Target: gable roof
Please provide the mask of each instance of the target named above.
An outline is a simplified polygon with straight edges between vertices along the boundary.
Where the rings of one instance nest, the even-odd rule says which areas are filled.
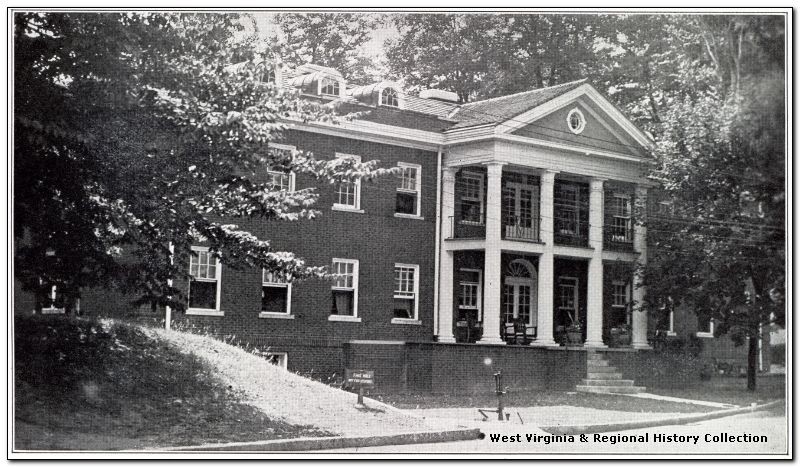
[[[461,106],[449,117],[458,121],[451,129],[464,128],[487,124],[498,124],[511,119],[546,102],[575,89],[587,82],[584,79],[544,88],[540,88],[532,90],[490,99],[468,103]]]

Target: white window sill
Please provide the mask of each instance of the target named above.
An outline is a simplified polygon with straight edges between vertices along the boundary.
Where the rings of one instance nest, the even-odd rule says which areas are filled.
[[[42,309],[41,310],[41,314],[62,314],[66,313],[64,308],[44,308]]]
[[[329,315],[328,318],[329,321],[352,322],[360,322],[362,321],[360,317],[344,315]]]
[[[484,223],[482,222],[468,221],[462,220],[458,223],[462,225],[479,226],[484,226]]]
[[[677,335],[674,331],[666,331],[666,336],[671,337],[673,337]]]
[[[394,324],[418,325],[422,324],[420,320],[411,319],[407,318],[392,318],[391,323]]]
[[[394,213],[394,217],[401,218],[411,219],[420,220],[424,220],[424,217],[418,215],[412,214],[398,213]]]
[[[185,313],[186,315],[209,316],[215,316],[220,317],[224,316],[224,311],[219,310],[203,309],[196,309],[188,308]]]
[[[338,211],[346,212],[359,213],[364,213],[364,209],[357,209],[350,206],[338,205],[333,205],[331,210]]]
[[[714,333],[700,332],[695,333],[696,337],[705,338],[712,338],[714,337]]]
[[[291,314],[276,312],[265,312],[261,311],[258,316],[259,318],[276,319],[295,319],[295,316]]]

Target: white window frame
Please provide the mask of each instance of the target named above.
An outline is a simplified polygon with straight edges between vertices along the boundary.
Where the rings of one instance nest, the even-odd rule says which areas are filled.
[[[418,313],[419,309],[419,285],[420,281],[419,272],[419,264],[394,263],[394,269],[402,268],[410,269],[414,271],[413,298],[414,302],[413,313],[413,318],[401,318],[393,317],[390,323],[397,324],[421,324]],[[398,290],[394,290],[393,295],[393,299],[408,299],[409,295],[398,294]]]
[[[714,319],[710,317],[709,322],[709,330],[708,332],[702,331],[697,331],[696,334],[697,337],[706,338],[714,338]]]
[[[579,108],[576,107],[569,111],[566,119],[567,125],[571,132],[575,134],[579,134],[583,132],[586,126],[586,119],[583,113]],[[572,127],[571,119],[573,115],[577,115],[579,120],[579,124],[577,128]]]
[[[475,201],[479,202],[480,208],[480,221],[474,221],[461,219],[459,223],[469,225],[484,225],[485,221],[484,217],[485,215],[485,186],[484,175],[482,172],[478,172],[467,170],[463,170],[461,176],[462,179],[470,178],[479,181],[479,194],[477,198],[469,197],[462,191],[460,202],[465,200],[475,202]]]
[[[278,312],[260,311],[258,317],[263,318],[294,319],[294,317],[291,313],[292,282],[284,282],[266,281],[266,269],[262,269],[262,280],[261,284],[262,288],[266,286],[268,287],[281,288],[286,289],[286,308],[284,312]]]
[[[383,107],[402,109],[403,107],[403,102],[401,98],[400,91],[393,87],[389,86],[381,89],[378,102],[380,106],[385,106]],[[388,104],[384,104],[383,100],[384,98],[384,93],[388,90],[394,91],[397,103],[396,107]]]
[[[215,252],[216,262],[215,272],[216,290],[216,307],[213,309],[187,307],[186,314],[189,315],[214,316],[224,316],[224,311],[221,310],[221,304],[222,264],[219,260],[219,255]],[[192,255],[196,252],[208,252],[211,254],[208,247],[198,246],[191,246]],[[190,300],[191,288],[191,281],[193,280],[190,275],[189,284],[187,286],[188,293],[186,298]],[[211,281],[207,279],[201,279],[197,281],[207,282]],[[190,274],[191,274],[191,256],[189,259]]]
[[[562,310],[566,310],[573,311],[577,313],[580,309],[579,294],[579,282],[577,277],[571,276],[559,276],[557,283],[558,284],[559,298],[559,304],[558,308]],[[569,285],[573,287],[573,297],[574,307],[567,307],[561,305],[561,285]],[[580,318],[576,316],[575,319]]]
[[[422,194],[421,190],[422,186],[422,179],[421,175],[422,171],[422,166],[418,164],[398,162],[398,167],[405,169],[413,169],[416,171],[415,184],[416,189],[414,190],[402,187],[403,183],[405,170],[402,171],[400,175],[401,182],[400,187],[398,187],[396,191],[402,193],[412,193],[416,194],[416,205],[414,214],[401,213],[395,212],[395,217],[418,219],[422,219],[421,214],[421,206]]]
[[[633,236],[632,213],[633,208],[632,204],[631,195],[624,193],[618,193],[614,192],[612,196],[614,211],[612,214],[612,219],[625,219],[625,232],[622,239],[618,239],[618,235],[612,235],[610,239],[614,242],[629,243],[633,241]],[[627,215],[620,215],[617,209],[617,199],[623,199],[625,204],[623,205],[627,207]],[[616,224],[612,224],[612,228],[616,228]]]
[[[288,173],[270,170],[268,168],[267,173],[270,175],[289,175],[289,184],[288,191],[291,192],[295,191],[295,171],[289,171]],[[292,145],[289,145],[277,143],[272,143],[268,143],[268,148],[272,149],[283,150],[291,151],[293,154],[296,150],[296,147]]]
[[[323,77],[318,80],[317,94],[321,96],[341,97],[344,86],[344,82],[335,78],[331,77]],[[338,94],[323,93],[323,89],[329,84],[338,86]]]
[[[625,323],[631,326],[631,313],[629,307],[631,301],[631,297],[630,282],[622,280],[613,280],[612,283],[612,302],[611,307],[617,309],[622,309],[627,310],[625,317]],[[624,287],[624,293],[625,303],[621,305],[615,303],[616,294],[615,287],[620,286]]]
[[[356,206],[345,204],[339,204],[339,188],[340,184],[335,184],[335,199],[332,208],[334,210],[352,212],[361,213],[365,212],[361,208],[361,180],[358,179],[350,183],[353,183],[355,188],[354,201]],[[361,156],[351,154],[337,153],[335,155],[336,158],[354,158],[360,163],[362,159]]]
[[[285,352],[265,352],[265,357],[267,358],[274,357],[278,357],[278,364],[274,365],[287,371],[288,367],[288,354]]]
[[[332,285],[331,290],[333,291],[338,290],[353,291],[353,315],[339,315],[329,314],[328,319],[330,321],[355,322],[362,322],[361,317],[358,316],[358,288],[359,266],[359,260],[355,259],[337,258],[332,258],[331,264],[336,263],[340,263],[353,264],[353,284],[352,288],[342,287],[337,287],[336,285]]]
[[[472,285],[476,283],[472,281],[467,281],[459,280],[459,304],[457,308],[467,310],[477,310],[478,317],[478,321],[482,321],[482,270],[470,268],[460,268],[459,271],[462,272],[477,273],[478,275],[476,302],[476,307],[468,306],[462,306],[460,302],[461,284]]]
[[[65,307],[59,308],[51,305],[55,303],[57,295],[57,285],[51,285],[50,293],[49,295],[51,306],[45,308],[44,306],[41,310],[41,314],[65,314]]]

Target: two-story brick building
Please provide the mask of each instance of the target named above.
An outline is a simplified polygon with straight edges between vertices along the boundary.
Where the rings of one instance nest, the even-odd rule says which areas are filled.
[[[524,387],[573,386],[586,372],[586,349],[633,353],[647,350],[656,327],[669,334],[675,330],[676,315],[654,319],[631,309],[646,291],[636,285],[636,264],[647,259],[646,227],[634,221],[635,204],[647,204],[650,139],[590,84],[582,80],[459,106],[453,94],[432,89],[411,97],[394,82],[351,87],[337,70],[308,64],[294,69],[274,69],[267,75],[284,86],[296,88],[308,99],[339,102],[345,112],[365,112],[358,119],[337,124],[295,122],[276,149],[309,151],[319,158],[352,157],[379,161],[382,167],[402,167],[400,177],[326,186],[300,174],[266,172],[276,187],[288,190],[317,187],[322,217],[290,223],[252,222],[246,226],[281,250],[293,251],[311,264],[328,265],[339,276],[335,281],[313,280],[292,284],[261,270],[239,271],[225,267],[199,243],[186,266],[193,278],[187,285],[188,309],[174,319],[269,350],[277,364],[323,379],[341,376],[345,367],[374,368],[379,385],[386,390],[471,390],[489,383],[488,368],[503,368],[510,384]],[[82,309],[91,313],[126,313],[126,300],[112,291],[85,292]],[[17,309],[38,308],[18,293]],[[40,312],[59,312],[58,304],[38,305]],[[697,334],[714,339],[687,314]]]

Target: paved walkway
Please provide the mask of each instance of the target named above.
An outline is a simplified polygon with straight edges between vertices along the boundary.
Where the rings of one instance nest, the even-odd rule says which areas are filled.
[[[712,407],[723,409],[738,407],[737,405],[716,402],[688,399],[645,393],[634,393],[630,394],[622,394],[625,396],[665,401],[682,403]]]

